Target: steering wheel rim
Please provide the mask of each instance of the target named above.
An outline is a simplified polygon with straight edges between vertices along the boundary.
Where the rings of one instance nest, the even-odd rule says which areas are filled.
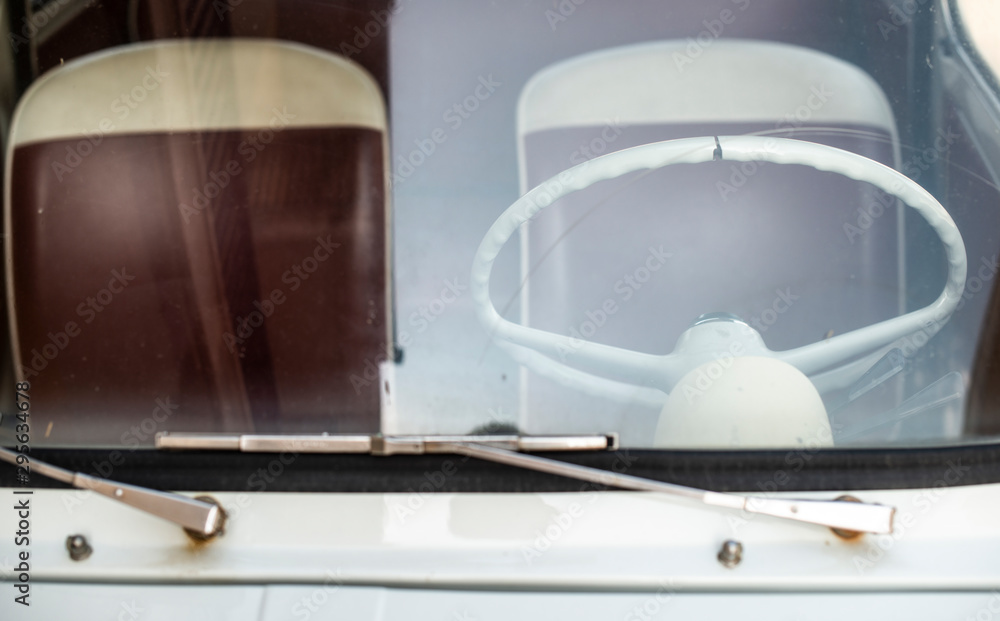
[[[843,387],[867,368],[861,361],[846,362],[858,357],[877,358],[881,352],[919,333],[925,334],[924,344],[944,325],[956,309],[964,291],[967,267],[965,246],[957,226],[942,205],[926,190],[894,169],[860,155],[821,144],[767,136],[710,136],[652,143],[608,154],[572,167],[533,188],[504,211],[487,232],[476,253],[471,272],[471,293],[479,320],[506,351],[533,350],[542,356],[519,356],[523,364],[553,376],[553,369],[566,369],[669,392],[685,373],[715,356],[683,357],[674,352],[664,355],[647,354],[565,336],[510,322],[499,315],[488,293],[493,264],[502,248],[522,225],[562,197],[602,181],[633,172],[684,163],[696,164],[721,159],[743,162],[754,161],[804,165],[869,183],[896,197],[916,211],[932,226],[944,246],[949,269],[944,289],[935,301],[922,309],[802,347],[778,352],[768,350],[761,340],[750,354],[770,356],[789,363],[809,377],[823,372],[824,389]]]

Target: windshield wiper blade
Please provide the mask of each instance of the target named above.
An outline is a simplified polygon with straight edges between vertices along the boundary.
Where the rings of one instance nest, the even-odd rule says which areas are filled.
[[[439,453],[463,455],[512,466],[623,489],[664,493],[697,501],[705,504],[830,527],[840,536],[851,536],[861,533],[883,534],[892,532],[895,507],[850,500],[811,500],[770,498],[713,492],[569,463],[523,453],[549,451],[615,450],[618,446],[616,434],[588,436],[525,436],[511,435],[403,436],[316,434],[284,435],[161,433],[156,436],[156,448],[176,450],[229,450],[247,452],[274,452],[289,451],[338,454],[343,453],[387,455]]]
[[[79,489],[90,490],[176,524],[194,536],[207,539],[222,533],[226,516],[218,505],[173,493],[157,491],[141,487],[112,481],[72,471],[31,458],[28,463],[32,474],[36,474],[65,483]],[[0,446],[0,459],[17,466],[19,453]]]
[[[618,444],[617,434],[599,435],[524,436],[511,434],[497,435],[406,435],[390,436],[358,434],[232,434],[159,432],[154,439],[156,448],[164,450],[222,450],[246,452],[282,452],[391,455],[441,453],[440,447],[457,442],[474,443],[504,449],[523,452],[617,450]]]

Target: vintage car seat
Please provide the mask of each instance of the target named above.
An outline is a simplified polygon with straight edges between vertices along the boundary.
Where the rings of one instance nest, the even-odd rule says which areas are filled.
[[[752,324],[773,350],[791,348],[890,318],[904,309],[902,211],[895,199],[844,177],[795,166],[720,161],[698,166],[674,166],[646,176],[632,174],[563,198],[522,229],[522,272],[521,321],[527,325],[638,351],[661,354],[672,350],[679,335],[705,312],[732,312]],[[899,160],[893,111],[877,83],[861,69],[819,51],[773,42],[719,39],[706,46],[691,40],[644,43],[590,53],[555,64],[536,74],[523,89],[517,114],[522,192],[593,157],[641,144],[677,138],[754,133],[814,141],[852,151],[893,167]],[[522,377],[521,429],[535,433],[599,432],[620,428],[623,443],[649,445],[660,409],[643,391],[580,375],[573,384],[527,372]]]
[[[22,98],[13,120],[6,164],[7,297],[18,380],[30,382],[33,417],[50,443],[151,443],[154,431],[258,431],[286,430],[375,432],[379,425],[378,364],[389,355],[391,316],[388,258],[387,130],[384,99],[372,77],[345,58],[300,44],[244,39],[165,40],[116,48],[75,60],[39,79]]]

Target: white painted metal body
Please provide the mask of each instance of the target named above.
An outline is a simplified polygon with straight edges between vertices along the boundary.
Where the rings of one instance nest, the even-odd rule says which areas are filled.
[[[54,619],[71,613],[74,619],[425,619],[576,618],[583,619],[698,618],[854,618],[961,619],[1000,612],[1000,524],[995,510],[1000,504],[1000,485],[856,492],[863,500],[895,505],[899,508],[894,534],[843,541],[826,529],[679,501],[652,493],[592,492],[541,494],[336,494],[214,493],[232,515],[225,535],[209,544],[193,544],[178,527],[88,492],[39,490],[32,495],[31,609],[15,605],[10,591],[0,601],[3,619]],[[743,563],[729,570],[715,559],[721,543],[729,538],[743,543]],[[72,562],[64,547],[67,535],[83,533],[95,549],[90,559]],[[956,462],[940,485],[959,484],[969,468]],[[16,559],[3,559],[3,581],[10,582]],[[13,511],[3,511],[0,523],[11,533]],[[764,492],[784,496],[775,480],[766,482]],[[832,499],[837,493],[793,494],[797,497]]]

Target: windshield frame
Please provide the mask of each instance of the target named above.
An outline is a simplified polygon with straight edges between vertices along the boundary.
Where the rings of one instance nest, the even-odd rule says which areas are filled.
[[[983,104],[985,108],[991,110],[994,116],[1000,116],[1000,89],[995,75],[991,75],[982,58],[977,55],[967,33],[963,30],[957,4],[950,0],[941,0],[940,4],[930,7],[922,6],[919,10],[928,10],[940,7],[944,19],[936,20],[925,20],[925,25],[920,31],[927,42],[937,40],[943,33],[934,31],[944,29],[946,36],[960,43],[956,48],[959,64],[972,82],[982,85],[989,101]],[[672,476],[679,466],[684,473],[689,473],[691,468],[699,469],[696,465],[700,459],[717,459],[721,457],[752,458],[753,463],[774,464],[787,463],[787,455],[789,451],[780,450],[774,451],[659,451],[630,449],[633,453],[659,457],[650,461],[659,465],[654,468],[658,473],[665,470],[668,474],[659,476]],[[924,451],[949,451],[959,449],[980,450],[989,451],[983,446],[992,446],[989,438],[959,447],[951,446],[920,448],[907,447],[903,448],[878,448],[824,449],[817,451],[816,455],[842,456],[845,461],[829,463],[842,463],[844,467],[855,467],[850,464],[862,463],[844,456],[851,455],[866,455],[870,453],[877,453],[884,456],[899,455],[902,464],[910,464],[909,457],[913,452],[920,453]],[[66,460],[70,463],[74,463],[75,455],[93,455],[97,457],[108,454],[108,450],[101,448],[85,448],[65,449],[47,448],[42,450],[56,456],[55,461]],[[1000,347],[1000,343],[985,343],[981,337],[978,345],[980,350]],[[848,482],[843,486],[832,485],[831,489],[853,489],[850,476],[845,476],[842,480]],[[987,136],[982,139],[988,142],[992,139],[993,147],[1000,152],[1000,139]],[[235,468],[241,467],[239,459],[231,456],[221,458],[228,463],[232,459]],[[397,363],[401,361],[402,351],[397,348],[393,351]],[[135,468],[138,476],[146,476],[141,474],[145,467],[137,464]],[[742,484],[739,477],[735,477],[732,484],[738,489]],[[594,459],[597,464],[606,463],[596,456],[587,456],[587,459]],[[803,473],[811,471],[811,466],[805,466],[797,471]],[[160,457],[145,459],[145,462],[159,462]],[[391,280],[395,278],[396,270],[391,268],[389,276]],[[335,461],[340,457],[324,456],[324,459]],[[802,483],[805,489],[813,489],[809,483]],[[388,315],[394,320],[399,319],[394,312]],[[137,447],[128,446],[126,451],[135,451]],[[80,470],[89,471],[93,469],[84,465]],[[173,455],[170,459],[185,459]],[[724,476],[730,476],[725,474],[723,468],[719,471]],[[928,462],[918,462],[925,464],[934,462],[933,458]],[[914,480],[921,481],[919,473]],[[140,453],[151,453],[142,449]],[[656,475],[646,475],[656,479]],[[800,451],[804,449],[795,449],[791,451]],[[984,463],[993,463],[986,459]],[[868,466],[858,465],[863,469]],[[882,481],[877,476],[874,480]]]

